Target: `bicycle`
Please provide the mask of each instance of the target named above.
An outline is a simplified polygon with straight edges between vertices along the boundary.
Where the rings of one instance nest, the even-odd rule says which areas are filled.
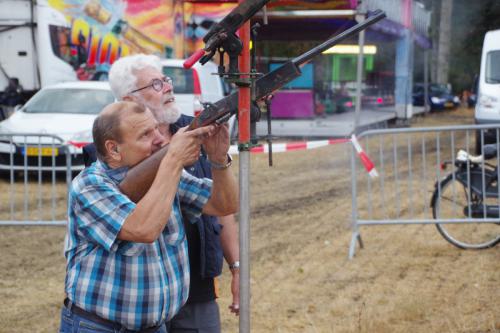
[[[448,164],[454,163],[455,169],[443,179],[436,182],[431,201],[433,219],[454,221],[454,223],[436,223],[437,229],[446,240],[455,246],[462,249],[485,249],[497,245],[500,241],[500,234],[499,230],[500,222],[500,189],[498,185],[499,167],[484,161],[497,157],[497,144],[483,145],[483,156],[473,156],[462,150],[459,151],[454,162],[450,161],[444,162],[441,167],[444,170]],[[477,223],[487,220],[493,223]]]

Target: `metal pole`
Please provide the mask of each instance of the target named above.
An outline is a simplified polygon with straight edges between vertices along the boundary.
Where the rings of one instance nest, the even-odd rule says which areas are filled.
[[[239,327],[239,333],[250,333],[250,250],[250,193],[249,189],[250,165],[250,151],[240,151],[240,158],[239,170],[240,178],[240,220],[239,231],[240,253],[240,304]]]
[[[240,259],[240,300],[239,333],[250,333],[250,249],[249,245],[250,241],[250,202],[249,204],[250,192],[249,182],[250,176],[250,112],[251,96],[251,87],[242,85],[239,89],[238,102],[239,106],[238,113],[239,142],[240,160],[239,166],[240,202],[240,223],[239,227]],[[239,30],[239,34],[243,47],[239,60],[241,73],[250,73],[250,52],[249,48],[250,38],[250,23],[248,20]],[[250,80],[249,75],[242,75],[241,81]],[[240,4],[244,0],[239,0]]]
[[[355,114],[354,133],[357,133],[358,128],[360,124],[361,100],[362,91],[361,90],[362,85],[363,63],[363,52],[365,40],[365,31],[361,30],[358,37],[358,42],[359,50],[357,60],[357,65],[356,88],[356,97]],[[365,20],[365,14],[362,7],[360,13],[355,17],[359,24]]]
[[[351,147],[351,189],[352,187],[351,194],[351,210],[352,208],[351,217],[352,218],[351,225],[352,235],[349,249],[348,258],[352,259],[354,256],[356,248],[356,242],[359,236],[359,227],[357,221],[358,217],[357,208],[357,178],[356,159],[356,155],[354,147]]]
[[[428,99],[428,65],[428,58],[429,52],[428,50],[424,50],[424,112],[426,112],[430,111]]]
[[[69,195],[72,181],[71,155],[70,148],[69,146],[65,146],[66,154],[66,179],[67,195]]]

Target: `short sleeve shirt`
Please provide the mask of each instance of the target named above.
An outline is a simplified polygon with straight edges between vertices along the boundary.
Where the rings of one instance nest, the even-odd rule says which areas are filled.
[[[183,171],[172,207],[171,215],[160,237],[151,244],[122,241],[117,238],[126,219],[132,213],[136,206],[127,196],[120,192],[118,185],[125,176],[127,168],[111,169],[104,163],[98,160],[91,167],[87,168],[74,179],[70,188],[68,212],[68,229],[65,245],[65,254],[67,261],[67,272],[65,286],[66,293],[74,304],[101,317],[121,324],[130,329],[153,326],[172,318],[187,300],[189,285],[189,268],[186,237],[183,225],[180,205],[184,214],[197,219],[201,214],[202,208],[209,199],[212,184],[211,180],[196,178]]]

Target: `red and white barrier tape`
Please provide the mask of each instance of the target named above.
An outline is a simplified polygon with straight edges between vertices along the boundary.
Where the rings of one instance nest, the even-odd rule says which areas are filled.
[[[354,133],[351,137],[351,142],[353,145],[363,165],[368,173],[369,173],[370,177],[374,178],[378,177],[378,172],[376,171],[374,163],[371,161],[360,145]]]
[[[348,139],[332,139],[330,140],[308,141],[299,142],[295,142],[276,144],[272,144],[272,149],[273,153],[275,153],[299,150],[309,149],[313,149],[335,144],[341,143],[345,143],[351,141]],[[269,144],[263,144],[263,145],[251,148],[250,151],[252,153],[269,153]],[[232,145],[229,150],[229,154],[237,154],[239,153],[237,145]]]
[[[351,139],[335,139],[312,141],[293,142],[278,144],[273,144],[272,147],[273,152],[278,153],[283,152],[318,148],[330,145],[351,142],[353,145],[364,167],[372,178],[378,177],[378,173],[375,168],[374,164],[363,150],[360,145],[355,135],[351,135]],[[269,144],[265,144],[250,149],[250,153],[269,153]],[[237,145],[231,145],[228,153],[232,155],[239,153]],[[81,148],[88,143],[69,141],[69,143],[77,148]]]
[[[330,145],[342,143],[351,142],[359,156],[364,167],[372,178],[378,177],[378,173],[375,168],[374,164],[363,150],[360,145],[355,135],[352,135],[351,139],[336,139],[312,141],[292,142],[272,145],[272,149],[273,153],[319,148]],[[250,153],[269,153],[269,144],[263,144],[263,145],[251,148]],[[239,153],[237,145],[232,145],[229,150],[228,153],[232,155]]]

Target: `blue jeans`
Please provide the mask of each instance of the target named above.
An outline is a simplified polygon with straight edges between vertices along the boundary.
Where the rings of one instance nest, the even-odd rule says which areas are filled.
[[[72,312],[63,305],[61,312],[61,321],[59,333],[114,333],[131,332],[127,330],[117,330],[109,326],[94,322],[86,318],[79,316]],[[155,333],[167,333],[165,326],[166,325],[162,325]]]

